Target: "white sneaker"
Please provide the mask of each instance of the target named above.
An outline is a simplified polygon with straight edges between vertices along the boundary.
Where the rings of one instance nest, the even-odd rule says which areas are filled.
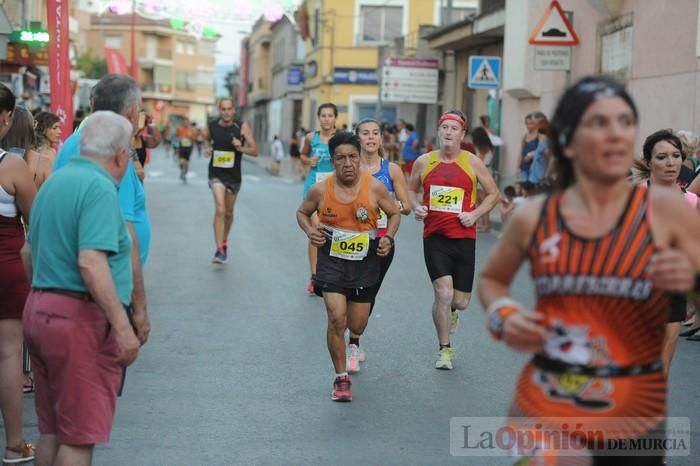
[[[366,359],[365,352],[362,346],[361,345],[358,349],[359,353],[359,362],[361,363],[365,362]]]
[[[359,359],[360,350],[357,345],[351,343],[348,347],[348,354],[346,363],[347,367],[347,371],[350,373],[358,373],[360,370],[360,357]]]
[[[453,370],[453,364],[452,362],[454,358],[455,349],[450,347],[445,347],[440,350],[439,355],[439,359],[436,361],[435,366],[436,369],[445,370]]]

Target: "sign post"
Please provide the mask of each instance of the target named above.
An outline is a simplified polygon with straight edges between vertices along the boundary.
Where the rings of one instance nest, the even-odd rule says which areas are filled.
[[[546,71],[569,71],[571,67],[571,47],[553,46],[540,46],[535,48],[535,70]]]
[[[569,84],[570,78],[572,47],[579,44],[579,39],[572,25],[573,13],[563,11],[557,0],[552,0],[529,38],[529,43],[535,46],[534,69],[541,71],[566,71],[566,84]]]
[[[533,45],[574,46],[579,44],[579,40],[566,14],[559,4],[557,0],[552,0],[530,37],[529,43]]]
[[[472,89],[497,89],[500,87],[501,75],[501,58],[496,56],[469,56],[469,64],[468,87]]]
[[[391,57],[385,59],[381,74],[381,90],[380,95],[382,101],[409,103],[436,103],[438,93],[438,60],[412,57]]]

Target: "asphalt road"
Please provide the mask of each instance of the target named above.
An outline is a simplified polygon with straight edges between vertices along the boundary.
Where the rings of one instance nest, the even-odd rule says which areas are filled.
[[[119,401],[111,443],[96,450],[94,465],[386,464],[512,464],[508,459],[450,456],[450,419],[454,417],[503,416],[507,412],[516,378],[526,358],[492,341],[485,330],[482,308],[475,300],[469,307],[452,342],[458,347],[454,371],[438,371],[433,368],[438,348],[431,317],[432,290],[423,262],[420,223],[404,216],[396,242],[397,252],[362,343],[368,356],[361,373],[353,377],[353,403],[333,403],[329,398],[334,373],[325,345],[326,318],[322,300],[305,294],[308,275],[305,237],[296,224],[295,211],[301,199],[301,184],[272,177],[255,162],[244,161],[244,184],[238,200],[227,266],[210,264],[215,249],[212,230],[213,202],[206,183],[206,162],[195,155],[187,185],[180,183],[174,160],[160,150],[154,153],[146,181],[153,231],[152,248],[145,275],[153,331],[136,364],[129,369],[124,396]],[[700,374],[691,370],[700,355],[700,344],[681,341],[674,363],[670,392],[670,416],[690,416],[694,443],[700,446]],[[521,270],[512,292],[525,304],[532,304],[532,288],[525,270]],[[26,397],[25,423],[29,440],[37,437],[32,397]],[[478,239],[478,263],[482,263],[497,238],[487,233]],[[669,459],[669,464],[700,465],[699,456]]]

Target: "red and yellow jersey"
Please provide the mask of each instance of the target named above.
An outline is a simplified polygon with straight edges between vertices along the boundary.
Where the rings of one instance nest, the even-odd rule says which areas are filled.
[[[428,154],[428,160],[421,174],[421,180],[423,188],[423,204],[428,207],[428,214],[424,221],[424,238],[437,234],[453,239],[476,238],[476,226],[465,227],[459,222],[458,215],[462,212],[468,212],[476,209],[477,195],[477,179],[470,162],[471,153],[463,150],[453,162],[445,162],[441,160],[439,151],[433,151]]]
[[[654,363],[660,360],[665,328],[668,317],[668,295],[653,285],[646,271],[650,258],[656,250],[647,216],[649,197],[646,187],[633,187],[626,208],[612,231],[596,239],[582,238],[568,229],[559,209],[563,193],[553,194],[546,201],[528,253],[537,296],[536,310],[545,316],[549,335],[544,351],[544,357],[570,364],[593,367],[614,366],[626,367]],[[619,428],[621,437],[629,437],[647,430],[656,424],[665,413],[666,399],[666,381],[662,371],[617,377],[595,377],[571,373],[556,373],[537,368],[531,362],[520,375],[512,415],[532,417],[595,417],[600,419],[601,427]],[[613,417],[637,417],[623,425],[614,424]]]

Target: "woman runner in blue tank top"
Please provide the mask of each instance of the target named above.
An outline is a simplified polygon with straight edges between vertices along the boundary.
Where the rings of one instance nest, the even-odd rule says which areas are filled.
[[[313,185],[333,173],[334,169],[328,148],[328,142],[335,132],[335,124],[337,116],[337,107],[331,103],[324,103],[317,109],[317,116],[319,120],[320,130],[313,133],[309,133],[305,138],[303,147],[301,151],[301,161],[303,166],[309,169],[304,183],[303,194],[304,200]],[[311,279],[307,287],[307,293],[314,295],[314,283],[318,251],[309,241],[308,251]],[[315,213],[311,218],[313,224],[318,225],[318,217]]]
[[[314,132],[309,145],[309,153],[308,157],[311,162],[316,157],[316,165],[310,167],[309,171],[304,184],[303,193],[304,200],[313,184],[322,181],[328,176],[333,173],[334,169],[330,155],[327,142],[322,142],[321,138],[320,131]],[[328,138],[332,137],[332,132]]]
[[[398,165],[383,158],[382,135],[379,123],[375,120],[370,119],[359,122],[355,130],[361,142],[362,167],[367,170],[378,180],[382,182],[387,189],[397,200],[397,204],[402,214],[407,215],[411,213],[411,205],[408,195],[406,180],[401,169]],[[349,355],[347,363],[347,371],[355,373],[360,371],[360,363],[365,361],[365,352],[360,346],[360,339],[361,335],[350,332],[349,337]],[[395,246],[388,255],[381,258],[380,281],[375,286],[379,289],[394,257]],[[381,211],[378,220],[377,237],[381,237],[386,234],[387,218]],[[375,304],[374,299],[371,303],[370,315]]]

